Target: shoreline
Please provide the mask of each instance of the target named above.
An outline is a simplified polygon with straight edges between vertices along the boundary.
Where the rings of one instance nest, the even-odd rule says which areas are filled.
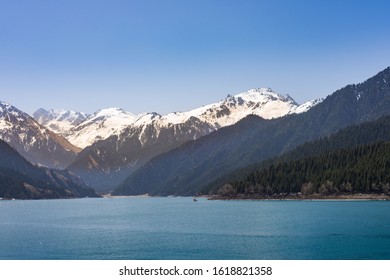
[[[309,196],[297,195],[271,196],[227,196],[212,195],[178,196],[151,196],[147,194],[139,195],[117,196],[113,196],[110,194],[100,194],[100,196],[95,198],[111,199],[132,198],[157,198],[180,197],[192,199],[201,199],[201,198],[209,200],[226,200],[224,201],[231,200],[242,201],[246,200],[257,201],[390,201],[390,195],[378,194],[373,194],[333,195],[325,196],[313,195]],[[57,200],[55,199],[30,199],[0,198],[0,201],[28,200]],[[59,200],[66,199],[64,200],[80,199],[84,199],[82,198],[58,198]],[[92,196],[87,198],[93,198]]]
[[[297,195],[275,196],[277,197],[271,196],[242,196],[230,197],[214,195],[209,196],[208,200],[254,200],[284,201],[282,200],[289,201],[299,200],[308,201],[390,201],[390,195],[380,194],[362,194],[352,194],[348,195],[344,194],[340,195],[331,195],[327,196],[313,195],[309,196]]]

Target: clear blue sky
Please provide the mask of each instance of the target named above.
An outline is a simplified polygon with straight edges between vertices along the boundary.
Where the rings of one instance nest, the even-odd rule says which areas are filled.
[[[156,111],[162,113],[186,110],[220,100],[228,94],[235,94],[255,87],[270,87],[278,92],[289,94],[300,103],[313,98],[324,97],[346,84],[361,82],[390,65],[390,1],[357,1],[309,0],[305,1],[251,0],[160,0],[69,0],[65,1],[33,0],[0,0],[0,100],[7,101],[31,114],[38,107],[71,109],[90,113],[100,108],[121,107],[133,113]]]

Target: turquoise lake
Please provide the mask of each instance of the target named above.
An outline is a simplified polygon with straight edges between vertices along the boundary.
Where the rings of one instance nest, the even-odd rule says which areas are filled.
[[[193,203],[192,198],[179,197],[165,198],[135,198],[59,200],[24,201],[0,201],[0,259],[25,260],[101,260],[127,259],[131,260],[170,259],[178,260],[185,259],[203,260],[214,259],[246,259],[299,260],[318,259],[323,260],[346,259],[390,259],[390,202],[386,201],[210,201],[203,199]]]

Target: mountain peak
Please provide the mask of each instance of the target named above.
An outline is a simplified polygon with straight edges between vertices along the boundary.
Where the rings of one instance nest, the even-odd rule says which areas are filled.
[[[30,161],[34,163],[40,163],[48,166],[63,167],[73,160],[78,149],[63,138],[57,135],[40,124],[26,113],[5,102],[0,102],[0,138],[9,144]],[[58,158],[52,158],[54,153]]]
[[[287,94],[281,94],[277,93],[270,88],[254,88],[247,91],[234,96],[234,97],[238,98],[242,98],[244,100],[248,102],[266,102],[279,100],[283,102],[292,103],[290,104],[298,105],[292,97]]]
[[[252,93],[252,92],[259,93],[263,93],[272,92],[274,91],[270,88],[266,87],[264,88],[253,88],[248,90],[247,92]]]
[[[89,118],[85,121],[88,122],[93,121],[98,119],[107,120],[114,119],[112,120],[123,122],[120,120],[123,120],[128,123],[129,121],[132,122],[134,121],[136,117],[135,115],[120,108],[112,107],[114,108],[107,108],[96,111],[95,113],[88,117]]]
[[[14,119],[16,120],[17,119],[20,121],[22,119],[24,120],[30,118],[30,116],[10,104],[6,102],[0,101],[0,117],[4,117],[7,116],[7,120],[10,121]]]
[[[3,107],[10,107],[11,105],[9,103],[2,101],[0,101],[0,106]]]
[[[77,126],[71,129],[66,136],[69,141],[82,148],[89,146],[100,140],[104,140],[113,135],[118,135],[125,128],[129,126],[135,122],[136,116],[131,113],[124,110],[120,108],[105,108],[107,109],[102,109],[89,116],[81,123]]]
[[[94,115],[99,116],[113,116],[124,115],[128,115],[135,116],[131,113],[126,111],[121,108],[115,107],[111,107],[113,108],[107,108],[99,110],[98,111],[94,113]]]
[[[82,112],[78,112],[61,109],[52,109],[48,110],[41,108],[33,113],[33,118],[40,124],[48,128],[54,132],[63,136],[65,136],[68,131],[85,121],[88,115]]]
[[[4,111],[8,111],[8,110],[11,105],[5,102],[1,101],[0,102],[0,115],[1,113],[0,117],[2,115]]]

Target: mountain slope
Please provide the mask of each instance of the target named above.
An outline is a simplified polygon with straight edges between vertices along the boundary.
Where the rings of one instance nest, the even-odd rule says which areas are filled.
[[[186,112],[173,113],[163,116],[156,113],[149,113],[138,116],[133,124],[124,129],[118,134],[96,143],[82,151],[68,169],[77,174],[100,191],[106,191],[111,190],[133,172],[153,157],[177,147],[188,141],[197,139],[218,129],[235,123],[246,116],[252,114],[260,115],[266,118],[276,118],[288,114],[292,114],[307,110],[321,101],[319,100],[299,106],[291,97],[275,93],[270,89],[256,89],[234,96],[229,96],[219,102]]]
[[[63,168],[76,158],[76,154],[81,150],[71,144],[67,140],[42,126],[27,114],[8,104],[0,101],[0,139],[5,141],[17,150],[20,154],[33,163],[38,163],[50,167]]]
[[[270,166],[285,162],[297,160],[310,157],[315,157],[325,153],[337,150],[348,149],[355,148],[359,146],[372,144],[385,141],[390,142],[390,116],[386,116],[371,122],[367,122],[357,125],[353,125],[346,128],[342,129],[336,133],[318,140],[307,142],[280,156],[269,159],[249,166],[238,169],[222,177],[218,178],[200,191],[204,194],[216,193],[219,188],[225,184],[235,181],[243,180],[253,173],[257,170],[267,168]]]
[[[83,181],[66,171],[53,170],[46,168],[34,166],[26,160],[4,141],[0,140],[0,197],[8,199],[14,198],[18,199],[71,198],[90,196],[88,197],[95,197],[97,196],[93,190],[85,185]]]
[[[363,83],[356,85],[350,85],[333,93],[322,102],[305,113],[286,116],[278,119],[266,120],[253,116],[248,117],[233,126],[221,129],[196,141],[189,142],[174,150],[153,159],[133,174],[112,193],[116,195],[141,194],[145,193],[163,195],[188,195],[196,193],[203,187],[217,178],[229,173],[235,169],[252,164],[283,153],[294,148],[300,144],[329,135],[349,125],[377,119],[382,116],[390,114],[390,68],[388,68]]]

